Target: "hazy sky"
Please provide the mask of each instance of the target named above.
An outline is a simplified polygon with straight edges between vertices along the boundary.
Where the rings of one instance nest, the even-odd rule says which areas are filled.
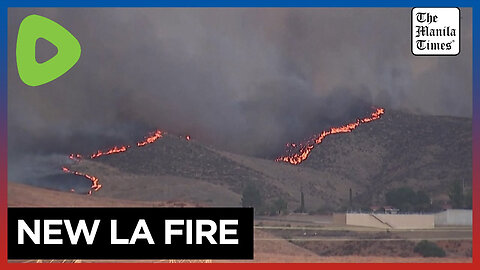
[[[307,137],[328,127],[368,114],[372,105],[419,114],[472,117],[472,54],[471,9],[461,9],[461,54],[455,57],[416,57],[410,53],[410,9],[148,9],[102,9],[9,9],[8,141],[9,155],[35,153],[45,154],[95,151],[98,147],[107,146],[141,137],[150,130],[157,127],[175,134],[191,134],[193,138],[229,150],[262,156],[269,156],[282,151],[283,143]],[[20,20],[31,14],[46,16],[68,29],[80,41],[82,53],[78,63],[59,79],[39,87],[28,87],[20,81],[16,68],[14,48]],[[39,57],[51,56],[53,50],[44,44],[39,44]]]

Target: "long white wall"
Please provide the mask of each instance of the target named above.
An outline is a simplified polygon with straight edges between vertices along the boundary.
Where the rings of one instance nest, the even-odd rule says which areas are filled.
[[[456,209],[448,209],[448,210],[435,214],[435,225],[438,226],[472,226],[472,210]]]

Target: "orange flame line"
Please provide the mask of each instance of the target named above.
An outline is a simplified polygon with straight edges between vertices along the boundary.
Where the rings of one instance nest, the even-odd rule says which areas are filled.
[[[150,133],[148,137],[144,137],[146,138],[144,140],[137,143],[137,146],[140,147],[144,146],[151,143],[155,142],[155,141],[163,136],[162,132],[160,130],[156,130],[155,132]]]
[[[324,131],[318,135],[315,136],[311,139],[305,143],[300,144],[301,147],[297,153],[292,154],[279,157],[274,161],[281,162],[286,162],[295,165],[299,164],[308,158],[308,157],[315,146],[322,143],[323,139],[329,135],[341,133],[350,133],[355,129],[362,124],[371,122],[380,118],[385,112],[385,108],[377,108],[370,116],[362,119],[357,119],[356,122],[350,123],[343,126],[330,128],[330,130]],[[287,145],[287,147],[291,145],[294,149],[296,146],[295,142]]]
[[[117,147],[119,146],[114,146],[114,147],[105,151],[98,150],[97,152],[92,154],[90,157],[92,159],[105,155],[107,155],[124,152],[128,150],[127,149],[131,146],[123,146]]]
[[[62,171],[66,173],[74,174],[75,175],[82,176],[91,181],[92,183],[90,190],[89,189],[88,193],[90,196],[92,193],[92,191],[98,191],[103,186],[99,183],[99,179],[97,177],[86,174],[76,171],[71,170],[66,167],[62,167]]]
[[[73,153],[69,155],[69,157],[71,160],[75,160],[76,161],[82,159],[82,155],[78,154],[73,154]]]
[[[62,167],[63,172],[85,177],[92,182],[91,188],[88,192],[88,195],[91,195],[93,191],[97,191],[103,186],[99,183],[99,179],[97,177],[86,174],[76,171],[71,170],[65,167]],[[98,150],[97,152],[90,155],[90,158],[93,159],[101,156],[119,153],[125,152],[130,146],[115,146],[112,148],[105,151]],[[151,132],[149,136],[145,138],[145,140],[137,143],[137,146],[140,147],[154,142],[158,139],[162,137],[163,135],[162,131],[156,130],[155,132]],[[83,156],[79,154],[73,154],[73,153],[68,156],[72,160],[77,161],[82,160]]]

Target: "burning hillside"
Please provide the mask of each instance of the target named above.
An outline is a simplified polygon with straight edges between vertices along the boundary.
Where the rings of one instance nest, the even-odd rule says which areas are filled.
[[[87,179],[92,182],[92,184],[88,194],[91,195],[93,191],[98,191],[102,186],[103,185],[99,184],[99,180],[97,177],[93,176],[83,173],[71,170],[66,167],[63,167],[62,170],[63,172],[72,174],[85,177]],[[72,191],[74,191],[73,188]]]
[[[63,167],[62,170],[63,172],[85,177],[87,179],[91,181],[92,183],[90,190],[88,191],[88,195],[91,195],[93,191],[98,191],[103,186],[99,184],[99,180],[97,177],[76,171],[71,170],[67,167]],[[115,146],[109,149],[105,150],[98,150],[94,153],[90,155],[90,159],[94,159],[103,156],[125,152],[132,146],[127,145],[122,146]],[[158,130],[152,132],[141,141],[137,142],[137,147],[142,147],[146,145],[154,142],[158,139],[162,137],[163,135],[162,131]],[[70,159],[75,161],[79,161],[84,157],[80,154],[73,154],[68,155]],[[190,136],[187,136],[187,140],[190,140]]]
[[[162,131],[158,130],[156,130],[156,131],[149,134],[149,136],[145,137],[145,139],[144,140],[137,143],[137,146],[140,147],[144,146],[151,143],[155,142],[155,141],[163,136]]]
[[[320,144],[327,135],[351,132],[360,125],[366,123],[379,119],[386,111],[382,108],[378,108],[367,117],[359,119],[354,122],[343,126],[330,128],[330,130],[325,131],[306,142],[298,145],[294,143],[290,144],[289,155],[277,159],[276,161],[281,161],[288,162],[292,164],[298,164],[307,159],[316,144]],[[190,170],[180,172],[182,176],[195,178],[227,180],[233,175],[239,176],[240,175],[257,175],[252,179],[260,179],[263,177],[256,173],[252,173],[247,170],[241,173],[236,165],[232,164],[232,167],[223,173],[223,169],[219,171],[219,167],[212,166],[212,162],[215,163],[219,161],[209,161],[209,159],[201,158],[202,162],[192,167],[193,171],[189,173]],[[99,178],[82,172],[72,170],[66,167],[62,167],[63,172],[84,177],[92,182],[92,184],[88,194],[99,190],[102,186],[99,182]],[[132,147],[129,145],[122,145],[120,146],[114,146],[106,150],[99,150],[89,156],[92,159],[126,152]],[[136,143],[136,147],[143,147],[153,143],[167,134],[157,129],[146,136],[140,141]],[[178,154],[183,151],[175,150],[176,153],[165,153],[169,151],[165,148],[162,152],[167,154],[167,159],[161,161],[161,164],[167,164],[171,162],[173,157],[179,156],[183,162],[188,162],[188,158],[182,157]],[[164,173],[175,175],[180,174],[175,168],[177,166],[167,166],[161,169],[162,173],[167,168],[173,168],[176,172],[165,171]],[[69,158],[78,162],[84,157],[80,154],[70,154]],[[111,160],[115,164],[129,163],[121,160],[115,159]],[[239,189],[247,179],[233,185]],[[136,160],[140,159],[134,156],[125,157],[126,159]],[[154,168],[150,168],[149,171],[154,172],[159,170],[156,165]],[[183,137],[187,141],[191,140],[190,134]],[[136,166],[132,169],[135,173],[141,167]],[[298,153],[291,153],[298,149]],[[212,174],[213,171],[218,171],[216,174]],[[199,157],[193,157],[196,161]],[[122,166],[124,169],[129,167]],[[207,174],[202,173],[208,171]]]
[[[289,163],[295,165],[299,164],[308,158],[315,145],[321,144],[324,138],[330,135],[342,133],[347,133],[351,132],[355,129],[362,124],[370,122],[381,118],[381,117],[385,112],[385,108],[378,108],[370,114],[370,116],[361,119],[357,119],[355,122],[351,123],[338,127],[333,127],[319,134],[314,136],[305,142],[299,144],[293,143],[287,144],[286,155],[280,157],[275,160]]]
[[[225,152],[192,140],[189,135],[178,136],[155,130],[129,147],[126,151],[104,155],[92,159],[90,155],[74,154],[70,156],[75,162],[68,167],[69,173],[92,181],[92,192],[98,190],[98,185],[103,185],[100,196],[134,200],[186,200],[195,201],[209,205],[228,206],[238,205],[244,187],[249,183],[256,183],[267,201],[282,198],[289,202],[289,208],[298,206],[298,189],[304,188],[309,207],[314,210],[320,207],[335,209],[345,203],[349,188],[353,189],[355,202],[367,203],[381,199],[385,190],[400,185],[418,186],[435,194],[444,194],[448,183],[453,179],[468,179],[471,175],[471,119],[463,118],[413,115],[390,110],[386,114],[384,108],[378,108],[365,117],[343,126],[333,127],[313,137],[304,144],[289,144],[290,149],[280,162],[298,161],[303,166],[288,166],[269,160]],[[308,151],[304,159],[300,159],[301,149]],[[311,150],[321,142],[321,151]],[[351,133],[346,136],[327,136],[341,133]],[[95,183],[85,175],[96,178]]]
[[[95,153],[94,153],[89,157],[92,159],[102,156],[107,155],[119,153],[127,151],[127,149],[131,146],[123,146],[117,147],[119,146],[114,146],[113,148],[103,151],[99,150]]]

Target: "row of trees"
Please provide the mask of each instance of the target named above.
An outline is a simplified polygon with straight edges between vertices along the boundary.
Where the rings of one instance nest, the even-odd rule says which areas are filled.
[[[426,212],[439,210],[443,207],[432,201],[428,194],[423,190],[414,191],[412,188],[406,186],[389,190],[385,195],[385,204],[399,209],[403,212]],[[254,207],[256,214],[265,215],[275,215],[286,214],[288,211],[288,205],[286,200],[280,197],[276,199],[267,202],[264,197],[260,189],[254,183],[248,183],[243,191],[241,201],[242,206],[247,207]],[[449,188],[449,195],[450,203],[453,208],[459,208],[472,209],[472,192],[471,188],[465,188],[462,181],[453,181]],[[306,213],[303,190],[301,191],[300,206],[294,212]],[[350,208],[352,207],[352,191],[350,190],[350,196],[349,200]]]
[[[416,212],[427,211],[431,210],[431,202],[429,197],[426,192],[420,190],[416,192],[412,189],[408,187],[402,187],[394,189],[387,192],[385,196],[386,202],[389,205],[399,209],[403,212]]]
[[[389,205],[399,209],[404,212],[410,212],[433,211],[440,210],[441,206],[431,200],[431,199],[425,191],[421,190],[416,192],[409,187],[400,187],[388,191],[385,196],[386,202]],[[472,192],[471,188],[465,188],[463,182],[459,181],[453,181],[450,185],[448,190],[449,202],[452,208],[459,209],[472,209]]]

